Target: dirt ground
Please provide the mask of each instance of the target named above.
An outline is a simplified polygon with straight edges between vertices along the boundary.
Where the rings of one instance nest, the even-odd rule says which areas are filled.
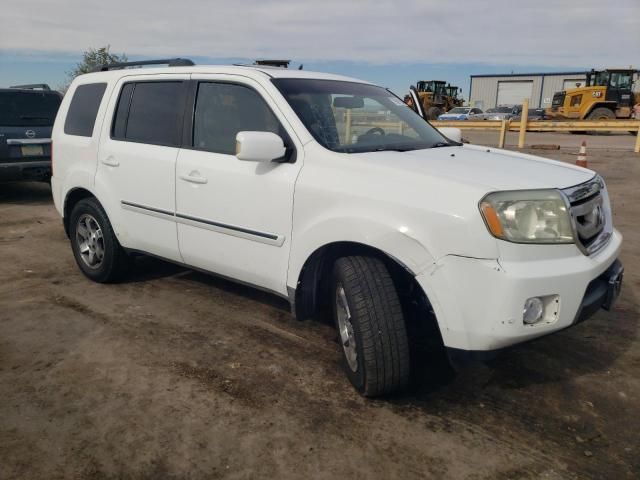
[[[77,268],[46,184],[0,184],[0,479],[111,478],[282,478],[620,479],[640,477],[640,226],[640,155],[631,153],[632,136],[596,138],[599,147],[589,149],[589,165],[604,176],[611,192],[616,226],[625,237],[622,259],[627,271],[621,299],[612,313],[601,312],[586,323],[509,351],[487,364],[472,366],[452,378],[428,374],[433,365],[423,365],[424,374],[411,391],[389,399],[366,400],[353,391],[339,367],[339,349],[333,328],[319,322],[297,322],[288,314],[288,305],[279,298],[149,258],[139,258],[131,279],[119,285],[97,285],[84,278]],[[563,142],[563,150],[532,152],[573,162],[581,136],[541,135],[535,142]],[[494,140],[478,132],[467,136],[480,143]]]

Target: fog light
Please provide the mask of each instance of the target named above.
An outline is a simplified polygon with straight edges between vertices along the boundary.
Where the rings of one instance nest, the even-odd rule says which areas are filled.
[[[523,322],[530,325],[536,323],[541,320],[544,312],[544,304],[542,299],[538,297],[533,297],[526,300],[524,305],[523,314]]]

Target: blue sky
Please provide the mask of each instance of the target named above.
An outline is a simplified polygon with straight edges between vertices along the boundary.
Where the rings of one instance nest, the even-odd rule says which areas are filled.
[[[462,88],[464,98],[468,98],[470,74],[544,72],[570,69],[585,70],[584,66],[569,65],[565,68],[536,65],[499,65],[464,63],[452,64],[408,63],[376,64],[357,62],[295,59],[292,63],[292,68],[302,63],[305,69],[340,74],[368,80],[389,88],[400,95],[408,92],[408,86],[422,79],[432,79],[445,80]],[[82,52],[73,53],[21,52],[4,52],[0,50],[0,87],[28,83],[47,83],[53,88],[57,88],[65,83],[67,74],[81,58]],[[183,55],[199,64],[251,63],[254,59],[240,58],[218,58]],[[129,55],[129,60],[146,59],[154,56]],[[157,54],[155,58],[165,58],[169,55]]]
[[[87,48],[109,45],[114,53],[126,53],[130,59],[189,57],[201,64],[212,63],[246,62],[258,58],[289,58],[311,70],[327,71],[363,78],[391,88],[400,95],[419,79],[440,79],[462,86],[466,98],[471,74],[514,72],[579,70],[612,66],[640,66],[640,39],[640,0],[617,0],[606,4],[599,0],[458,0],[454,3],[437,0],[274,0],[183,0],[179,3],[154,0],[85,0],[22,0],[2,6],[3,27],[0,31],[0,86],[18,83],[48,83],[55,87],[64,84],[65,76]]]

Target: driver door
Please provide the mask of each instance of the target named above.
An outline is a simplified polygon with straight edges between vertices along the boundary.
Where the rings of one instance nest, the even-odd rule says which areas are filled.
[[[195,102],[189,147],[179,150],[176,169],[176,217],[180,252],[186,264],[286,295],[286,275],[291,241],[294,184],[302,165],[302,148],[292,130],[283,126],[287,124],[277,105],[261,85],[250,79],[238,76],[201,74],[193,76],[192,85]],[[292,150],[291,163],[241,161],[235,155],[236,134],[241,131],[269,131],[282,136],[285,145]]]

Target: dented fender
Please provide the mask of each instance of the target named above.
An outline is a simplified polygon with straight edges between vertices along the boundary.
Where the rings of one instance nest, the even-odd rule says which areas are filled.
[[[350,242],[357,243],[378,249],[393,258],[407,269],[412,275],[417,275],[430,267],[434,262],[434,258],[426,246],[412,235],[408,229],[402,227],[392,228],[388,225],[369,220],[354,217],[330,218],[323,222],[317,223],[302,232],[294,232],[295,242],[292,242],[287,283],[290,287],[295,287],[304,264],[311,256],[315,252],[321,248],[334,243],[343,242]]]

